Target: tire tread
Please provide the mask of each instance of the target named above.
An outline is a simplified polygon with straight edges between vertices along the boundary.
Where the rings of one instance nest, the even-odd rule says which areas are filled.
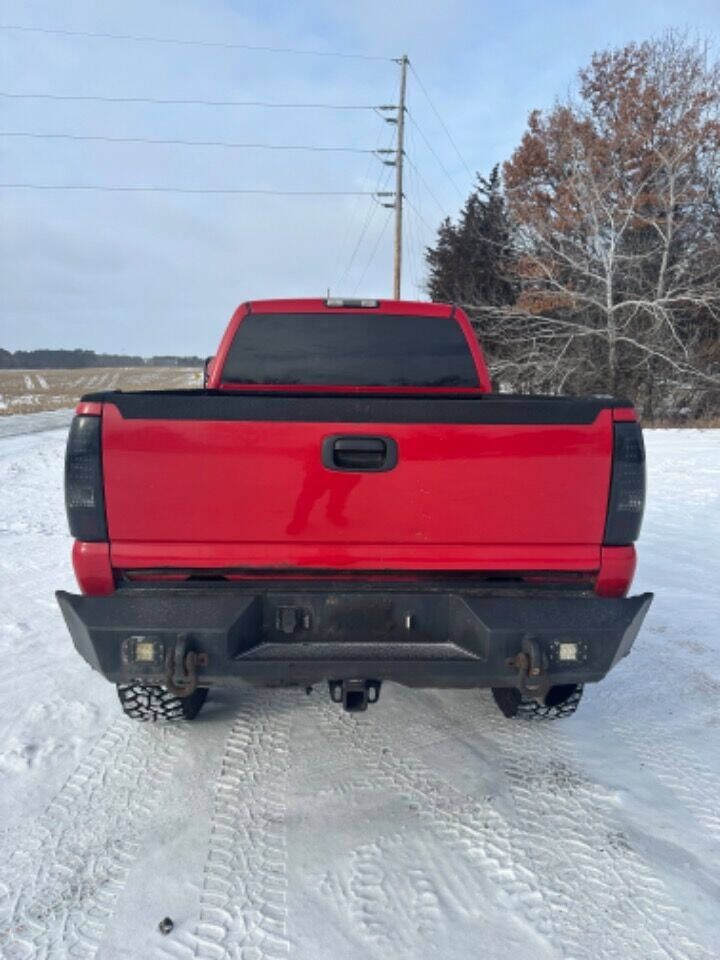
[[[517,690],[513,688],[492,688],[493,698],[506,718],[521,718],[527,721],[540,722],[563,719],[573,715],[577,709],[583,694],[583,684],[578,684],[573,692],[560,704],[549,706],[542,702],[523,695]]]
[[[135,682],[127,684],[117,684],[117,691],[121,706],[126,716],[141,722],[175,722],[192,720],[197,716],[207,696],[208,688],[197,688],[189,697],[180,698],[170,693],[162,686]]]

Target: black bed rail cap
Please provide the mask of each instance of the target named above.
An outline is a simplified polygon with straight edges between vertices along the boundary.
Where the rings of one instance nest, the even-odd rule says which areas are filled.
[[[274,391],[252,390],[230,391],[187,389],[183,390],[125,392],[108,391],[83,395],[82,402],[111,402],[125,419],[218,421],[343,422],[364,422],[550,425],[587,425],[593,423],[602,410],[631,407],[629,402],[621,399],[598,397],[531,396],[507,394],[439,394],[363,393],[355,391]]]

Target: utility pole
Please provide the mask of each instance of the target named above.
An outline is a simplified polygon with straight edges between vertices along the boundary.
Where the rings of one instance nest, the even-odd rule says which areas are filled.
[[[400,92],[397,113],[397,140],[396,163],[395,202],[395,226],[394,249],[393,282],[393,299],[401,299],[402,246],[403,185],[404,135],[406,83],[407,66],[409,61],[405,53],[399,60],[400,68]]]

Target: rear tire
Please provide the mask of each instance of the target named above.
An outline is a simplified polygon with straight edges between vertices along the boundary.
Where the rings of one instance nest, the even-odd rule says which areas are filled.
[[[540,721],[563,719],[575,713],[583,694],[583,684],[571,684],[551,687],[545,697],[540,700],[532,699],[515,688],[492,688],[493,698],[505,717],[510,718],[522,717],[527,720]]]
[[[117,691],[121,706],[125,714],[132,719],[143,722],[154,722],[161,721],[168,722],[189,721],[195,719],[207,698],[208,688],[199,687],[188,697],[180,698],[170,693],[163,686],[138,683],[117,684]]]

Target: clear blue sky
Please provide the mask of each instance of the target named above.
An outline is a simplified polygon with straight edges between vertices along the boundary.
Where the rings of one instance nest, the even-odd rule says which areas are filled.
[[[368,197],[322,198],[32,191],[0,189],[0,346],[17,350],[52,345],[137,353],[212,352],[225,321],[238,302],[253,297],[336,294],[388,296],[391,285],[391,225],[388,212]],[[461,161],[411,74],[407,91],[411,122],[407,147],[412,162],[406,188],[412,209],[407,216],[403,294],[424,298],[422,250],[443,215],[455,216],[472,183],[468,170],[486,172],[513,153],[532,108],[544,108],[571,89],[578,71],[596,50],[654,36],[672,27],[715,40],[720,24],[718,0],[538,2],[362,2],[252,3],[174,0],[109,2],[4,0],[1,23],[74,31],[105,32],[394,57],[406,52],[458,145]],[[396,100],[398,71],[393,62],[75,37],[0,29],[0,92],[172,99],[295,101],[380,104]],[[361,191],[376,189],[384,170],[376,158],[362,153],[310,153],[1,137],[0,183],[144,185],[213,188]],[[393,129],[372,111],[283,110],[10,99],[0,97],[0,131],[375,148],[388,143]],[[443,167],[427,148],[417,128],[432,144]]]

